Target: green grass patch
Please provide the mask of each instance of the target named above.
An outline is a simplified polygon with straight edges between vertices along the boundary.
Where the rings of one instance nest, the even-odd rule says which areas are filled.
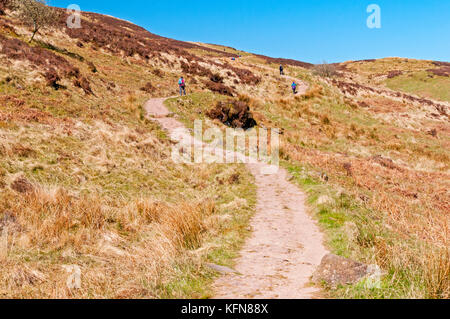
[[[437,76],[425,71],[406,74],[389,79],[387,79],[385,83],[390,89],[402,91],[433,99],[450,102],[450,77]]]

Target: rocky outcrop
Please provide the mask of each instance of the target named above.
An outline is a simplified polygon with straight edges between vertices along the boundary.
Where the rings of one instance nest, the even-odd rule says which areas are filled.
[[[205,265],[207,266],[206,267],[212,270],[221,274],[239,274],[237,271],[228,267],[218,265],[209,263]]]
[[[381,269],[376,265],[369,265],[358,262],[332,254],[327,254],[322,260],[321,264],[318,268],[313,276],[313,282],[317,284],[325,283],[333,288],[335,288],[340,285],[355,284],[365,278],[371,279],[368,281],[373,285],[379,284],[382,274]]]

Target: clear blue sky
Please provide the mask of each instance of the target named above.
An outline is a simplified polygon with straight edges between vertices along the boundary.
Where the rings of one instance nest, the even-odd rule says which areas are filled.
[[[74,3],[78,4],[82,10],[112,15],[135,23],[158,35],[186,41],[196,41],[230,46],[250,52],[276,57],[291,58],[312,63],[329,62],[396,56],[412,58],[450,61],[450,0],[303,0],[297,1],[275,0],[230,0],[226,1],[204,0],[134,0],[122,1],[100,0],[50,0],[51,5],[61,7]],[[368,29],[366,22],[369,15],[365,10],[369,4],[378,4],[381,9],[381,29]]]

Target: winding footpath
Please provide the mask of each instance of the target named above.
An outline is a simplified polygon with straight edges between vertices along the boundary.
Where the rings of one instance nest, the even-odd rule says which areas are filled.
[[[323,238],[316,223],[307,213],[305,205],[305,195],[294,185],[288,181],[288,173],[281,167],[276,174],[269,175],[263,174],[268,165],[263,163],[247,164],[250,171],[255,177],[257,188],[257,201],[256,212],[251,222],[252,235],[248,238],[241,252],[241,256],[236,261],[235,273],[226,273],[214,283],[214,298],[219,299],[309,299],[318,297],[319,290],[309,285],[310,278],[324,256],[328,253],[323,245]],[[168,131],[173,139],[179,142],[184,139],[192,141],[190,134],[179,121],[175,119],[163,104],[165,99],[150,99],[145,105],[145,109],[149,118],[159,123],[163,129]],[[208,148],[201,141],[194,141]],[[232,153],[239,158],[241,154]]]

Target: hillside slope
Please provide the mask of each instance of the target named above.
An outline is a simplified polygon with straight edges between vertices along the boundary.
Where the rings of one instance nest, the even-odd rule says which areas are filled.
[[[215,275],[205,267],[206,261],[231,266],[248,233],[249,220],[255,208],[256,194],[251,174],[242,165],[174,165],[170,157],[172,141],[159,126],[146,119],[142,105],[150,98],[176,96],[178,76],[185,75],[190,95],[171,99],[166,104],[189,128],[195,119],[203,119],[208,126],[226,127],[220,122],[205,115],[220,101],[238,99],[250,107],[253,117],[261,127],[282,129],[280,152],[283,166],[290,171],[294,179],[308,194],[311,214],[318,220],[327,237],[326,244],[335,253],[371,264],[376,263],[386,271],[381,289],[368,289],[359,284],[327,291],[334,296],[352,298],[365,297],[372,298],[415,297],[448,298],[450,270],[448,229],[450,205],[449,151],[450,137],[447,63],[398,59],[341,63],[335,66],[338,72],[332,79],[318,75],[311,64],[296,61],[270,58],[216,45],[181,42],[157,36],[128,22],[92,13],[82,13],[82,29],[69,29],[65,26],[66,14],[63,10],[57,26],[40,32],[32,43],[28,43],[30,31],[7,9],[0,17],[0,226],[2,237],[0,248],[0,297],[133,298],[208,297],[210,284]],[[82,272],[82,289],[67,289],[67,266],[78,265]],[[290,89],[291,78],[279,76],[278,65],[284,64],[287,75],[305,82],[309,90],[294,97]]]

